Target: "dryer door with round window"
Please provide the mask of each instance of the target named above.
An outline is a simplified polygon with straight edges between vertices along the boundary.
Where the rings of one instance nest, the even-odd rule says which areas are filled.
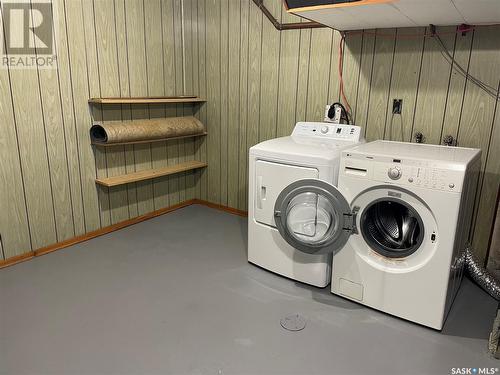
[[[325,254],[338,251],[345,245],[351,233],[356,232],[356,213],[351,210],[349,204],[343,195],[332,185],[318,179],[302,179],[294,182],[287,186],[279,195],[275,202],[274,213],[276,226],[283,239],[297,250],[310,254]]]

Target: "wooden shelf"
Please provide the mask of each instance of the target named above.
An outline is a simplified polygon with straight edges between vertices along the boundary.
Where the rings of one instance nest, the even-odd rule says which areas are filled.
[[[123,175],[105,178],[99,178],[95,180],[97,184],[109,187],[121,185],[155,178],[174,174],[186,171],[207,167],[207,163],[196,161],[189,161],[184,163],[162,168],[145,170]]]
[[[203,133],[195,134],[183,136],[166,138],[162,138],[149,140],[145,140],[128,142],[114,143],[108,143],[92,142],[91,141],[92,145],[106,147],[118,146],[127,145],[139,144],[150,143],[165,141],[175,140],[188,138],[195,137],[205,136],[208,134],[205,132]]]
[[[206,102],[206,100],[195,96],[181,96],[177,97],[134,97],[122,98],[118,97],[98,98],[93,98],[89,99],[89,104],[150,104],[173,103],[191,103]]]

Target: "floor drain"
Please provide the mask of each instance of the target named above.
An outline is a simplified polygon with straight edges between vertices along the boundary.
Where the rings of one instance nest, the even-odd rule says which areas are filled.
[[[300,331],[304,329],[306,325],[306,319],[298,314],[294,314],[285,317],[280,320],[280,323],[283,328],[290,331]]]

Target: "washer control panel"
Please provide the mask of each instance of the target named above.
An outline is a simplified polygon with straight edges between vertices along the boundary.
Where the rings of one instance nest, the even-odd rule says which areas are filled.
[[[371,157],[363,157],[356,155],[350,155],[347,150],[346,156],[342,159],[341,173],[358,178],[366,178],[386,183],[397,184],[403,186],[413,186],[427,188],[435,190],[454,192],[460,192],[462,188],[464,176],[464,171],[452,168],[446,169],[432,162],[413,160],[405,160]]]
[[[320,122],[298,122],[295,127],[292,133],[292,136],[305,136],[347,141],[358,142],[361,137],[361,127],[353,125],[335,124]]]
[[[431,166],[408,165],[404,164],[387,166],[387,164],[374,162],[374,178],[381,181],[385,181],[389,180],[402,185],[410,185],[445,191],[460,191],[461,186],[462,174],[458,171],[449,170],[438,168]]]

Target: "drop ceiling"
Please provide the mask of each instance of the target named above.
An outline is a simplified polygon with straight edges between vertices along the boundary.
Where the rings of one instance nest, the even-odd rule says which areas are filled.
[[[492,24],[500,24],[500,0],[363,0],[352,2],[330,4],[287,9],[289,12],[339,30],[350,30],[376,28],[407,27],[427,26],[431,24],[438,26],[467,24],[471,25]]]

